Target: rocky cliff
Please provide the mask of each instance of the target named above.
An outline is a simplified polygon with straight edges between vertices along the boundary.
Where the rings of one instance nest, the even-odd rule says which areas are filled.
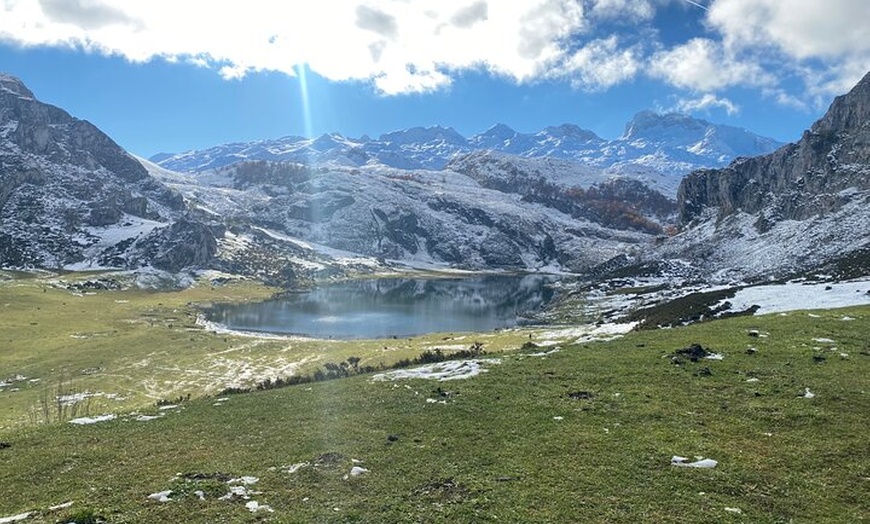
[[[663,251],[693,258],[713,269],[721,270],[747,268],[750,275],[785,274],[828,265],[863,250],[870,242],[870,95],[870,72],[850,92],[835,99],[826,114],[807,131],[797,143],[787,145],[768,155],[734,160],[727,168],[697,171],[686,177],[678,189],[679,218],[684,231],[667,244]]]
[[[181,213],[184,207],[183,197],[150,176],[143,166],[91,123],[73,117],[61,109],[41,102],[16,78],[0,73],[0,249],[0,265],[20,267],[62,267],[85,263],[104,249],[128,237],[117,235],[123,230],[132,238],[166,224]]]
[[[722,217],[741,211],[764,216],[758,227],[765,228],[780,220],[801,220],[836,210],[851,198],[847,189],[870,190],[870,73],[848,93],[836,98],[825,116],[804,133],[800,141],[783,147],[771,154],[752,158],[740,158],[724,169],[700,170],[686,177],[677,191],[681,222],[686,225],[712,208]]]

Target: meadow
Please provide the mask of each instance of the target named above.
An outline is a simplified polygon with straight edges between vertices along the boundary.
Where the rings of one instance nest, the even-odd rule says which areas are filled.
[[[215,300],[249,300],[268,296],[272,291],[245,282],[168,292],[100,290],[79,296],[46,280],[13,278],[2,282],[0,376],[3,427],[0,431],[0,522],[155,522],[663,522],[848,523],[866,521],[870,496],[870,451],[867,416],[870,411],[870,307],[738,317],[675,328],[633,332],[611,340],[543,340],[545,332],[517,330],[466,337],[433,336],[401,341],[338,342],[248,338],[215,332],[196,322],[194,303]],[[488,353],[473,363],[484,371],[463,380],[398,379],[384,371],[243,394],[219,395],[231,366],[218,367],[216,357],[246,361],[252,377],[275,372],[307,372],[354,355],[369,364],[391,363],[435,346],[459,346],[481,342]],[[77,392],[104,392],[89,398],[89,416],[114,415],[94,424],[75,424],[39,415],[41,398],[54,395],[61,373]],[[717,461],[712,469],[673,466],[673,456]],[[695,344],[709,351],[709,359],[681,352]],[[122,393],[124,401],[105,397],[110,392]],[[12,374],[30,378],[10,382]]]

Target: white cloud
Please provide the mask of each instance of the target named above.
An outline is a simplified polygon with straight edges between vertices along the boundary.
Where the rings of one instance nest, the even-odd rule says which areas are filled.
[[[727,98],[719,97],[710,93],[706,93],[697,98],[679,100],[674,109],[679,112],[690,113],[700,111],[707,111],[714,108],[720,108],[726,111],[729,116],[739,112],[739,107],[733,102]]]
[[[652,57],[649,72],[655,77],[663,79],[675,86],[701,92],[709,92],[737,85],[756,86],[770,84],[774,80],[760,65],[751,59],[738,57],[718,42],[705,38],[695,38],[682,45],[655,53]]]
[[[795,58],[838,57],[858,53],[866,55],[870,50],[870,34],[867,26],[870,21],[870,3],[865,0],[717,0],[709,7],[708,22],[723,34],[727,44],[738,47],[750,45],[774,45]]]
[[[870,39],[867,35],[870,0],[703,0],[706,11],[679,0],[331,0],[316,2],[281,2],[267,0],[0,0],[0,41],[26,46],[63,46],[143,61],[157,58],[211,68],[226,78],[239,78],[253,71],[277,71],[292,75],[300,64],[333,81],[357,80],[370,82],[385,94],[431,91],[448,86],[462,70],[486,71],[519,83],[551,78],[590,90],[604,90],[644,74],[700,96],[738,86],[756,88],[794,106],[795,97],[824,99],[851,87],[870,67]],[[657,9],[678,4],[695,11],[706,25],[707,35],[665,48],[656,40]],[[785,77],[805,79],[806,93],[783,92],[782,84]]]
[[[722,35],[723,45],[736,52],[748,49],[767,51],[771,68],[785,69],[803,76],[809,96],[827,100],[831,95],[843,93],[856,83],[870,68],[870,3],[866,0],[716,0],[710,7],[707,18],[708,25]],[[778,97],[786,105],[796,105],[796,100],[788,95]]]
[[[611,19],[635,21],[645,21],[653,18],[656,10],[651,0],[592,0],[591,5],[591,14],[595,17],[605,19]]]
[[[0,39],[26,46],[72,46],[106,54],[122,56],[132,61],[146,61],[155,58],[192,60],[210,65],[227,78],[237,78],[251,71],[271,70],[293,75],[295,66],[305,63],[317,73],[331,80],[370,80],[386,93],[433,90],[450,83],[451,72],[470,68],[485,69],[521,82],[538,77],[563,57],[566,40],[586,27],[582,4],[574,0],[512,0],[508,2],[488,0],[334,0],[327,2],[276,2],[272,0],[221,1],[199,0],[17,0],[0,2]]]
[[[635,48],[620,48],[617,37],[613,36],[606,39],[594,40],[572,54],[566,61],[560,72],[569,78],[574,85],[590,90],[599,90],[606,89],[633,78],[640,68],[639,51]]]

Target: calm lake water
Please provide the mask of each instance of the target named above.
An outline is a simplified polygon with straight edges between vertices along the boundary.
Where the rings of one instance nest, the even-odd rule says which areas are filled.
[[[384,279],[352,281],[322,286],[310,292],[295,294],[259,303],[239,304],[219,304],[205,310],[206,317],[231,329],[341,339],[405,337],[436,332],[480,332],[515,326],[527,322],[528,315],[537,311],[553,299],[555,293],[551,285],[558,278],[546,275],[525,275],[521,276],[492,276],[450,279]]]

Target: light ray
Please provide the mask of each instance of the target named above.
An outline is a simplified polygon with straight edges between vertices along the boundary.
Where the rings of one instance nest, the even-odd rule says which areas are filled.
[[[313,138],[313,128],[309,95],[307,77],[307,64],[302,64],[296,66],[296,70],[300,85],[300,92],[305,138]]]

